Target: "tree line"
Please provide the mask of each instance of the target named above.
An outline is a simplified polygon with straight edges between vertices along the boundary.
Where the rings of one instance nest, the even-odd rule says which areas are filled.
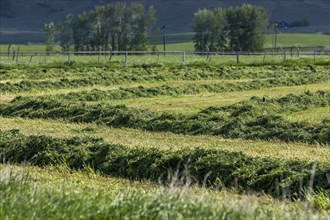
[[[200,10],[194,14],[194,24],[193,29],[195,33],[193,40],[194,40],[195,51],[211,52],[227,50],[232,51],[259,51],[263,49],[264,39],[263,30],[267,29],[269,22],[269,16],[264,8],[255,6],[248,4],[243,4],[242,6],[236,7],[232,7],[225,9],[220,8],[210,9],[204,9]]]
[[[148,32],[156,20],[156,13],[153,7],[145,8],[143,4],[137,3],[133,3],[129,5],[125,3],[116,3],[97,7],[93,10],[89,12],[84,12],[75,17],[71,14],[67,15],[63,22],[59,22],[56,28],[53,22],[45,25],[46,39],[46,44],[51,46],[46,48],[47,52],[52,50],[52,43],[54,36],[55,27],[59,33],[59,40],[62,51],[71,51],[69,50],[82,51],[115,50],[117,51],[124,50],[134,51],[147,49],[147,44]]]
[[[89,12],[84,12],[76,17],[71,14],[67,15],[64,21],[60,22],[56,25],[52,22],[45,24],[46,40],[46,51],[53,51],[55,28],[59,35],[60,45],[63,51],[95,51],[102,50],[107,51],[111,50],[118,51],[130,51],[147,50],[148,42],[148,34],[151,28],[156,22],[156,10],[151,6],[147,8],[142,4],[138,3],[133,3],[129,5],[125,3],[116,3],[97,7],[93,10]],[[228,51],[259,51],[263,49],[264,40],[264,36],[263,32],[267,27],[269,23],[269,16],[264,8],[255,6],[248,4],[244,4],[238,7],[206,9],[200,10],[194,14],[193,29],[195,34],[193,39],[195,50],[205,52]]]

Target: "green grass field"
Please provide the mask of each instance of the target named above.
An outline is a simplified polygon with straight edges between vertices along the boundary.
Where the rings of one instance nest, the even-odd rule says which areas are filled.
[[[316,34],[277,34],[277,46],[280,47],[290,47],[294,46],[305,47],[310,47],[329,46],[330,44],[330,36],[328,35]],[[266,41],[264,47],[268,48],[272,48],[273,47],[272,42],[274,40],[272,40],[274,36],[270,35],[266,35]]]
[[[284,62],[280,59],[267,62],[256,62],[253,56],[239,64],[228,60],[221,65],[213,57],[207,62],[196,59],[182,63],[173,56],[164,56],[159,63],[138,57],[128,65],[114,61],[106,63],[80,57],[69,65],[57,60],[17,66],[7,59],[0,61],[0,160],[0,219],[212,219],[328,219],[330,215],[330,152],[329,148],[330,138],[330,88],[329,57],[307,58],[293,58]]]
[[[330,45],[330,39],[329,35],[317,34],[298,34],[277,34],[277,47],[293,47],[291,46],[307,47],[311,48],[316,47],[322,47]],[[169,51],[194,51],[194,45],[192,41],[194,34],[192,33],[185,33],[181,34],[176,34],[168,35],[166,39],[167,39],[166,50]],[[25,45],[19,44],[14,46],[17,51],[19,46],[21,51],[45,51],[45,45],[31,44],[33,45]],[[267,34],[265,40],[264,48],[274,48],[274,35]],[[0,45],[0,51],[8,51],[8,45]],[[163,52],[163,44],[160,42],[157,46],[158,50]],[[54,49],[56,51],[61,51],[59,45],[56,45]]]
[[[285,48],[294,46],[299,47],[305,47],[312,48],[328,46],[330,45],[330,38],[328,35],[318,34],[277,34],[277,47],[280,47]],[[183,50],[192,51],[194,50],[194,46],[193,42],[187,38],[185,38],[185,42],[175,43],[171,43],[167,45],[166,49],[169,50]],[[275,36],[270,34],[267,34],[265,40],[264,48],[273,48],[274,46],[274,40]],[[158,45],[159,50],[163,50],[163,49],[162,45]],[[190,34],[190,39],[193,37],[193,34]],[[172,39],[172,37],[169,38]]]

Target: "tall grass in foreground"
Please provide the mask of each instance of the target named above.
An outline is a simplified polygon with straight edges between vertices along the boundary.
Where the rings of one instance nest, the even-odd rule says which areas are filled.
[[[159,188],[153,192],[149,191],[145,192],[134,188],[129,188],[120,191],[116,190],[104,190],[95,185],[82,182],[87,178],[73,178],[63,173],[58,173],[67,179],[59,183],[54,176],[50,177],[46,183],[44,179],[39,179],[34,176],[33,172],[29,174],[25,171],[19,171],[14,169],[9,166],[0,166],[0,214],[0,219],[291,219],[325,219],[329,218],[329,212],[313,210],[311,202],[297,203],[293,206],[285,202],[277,202],[273,200],[262,200],[253,196],[236,196],[228,192],[224,192],[221,196],[216,196],[203,189],[195,191],[185,187]]]

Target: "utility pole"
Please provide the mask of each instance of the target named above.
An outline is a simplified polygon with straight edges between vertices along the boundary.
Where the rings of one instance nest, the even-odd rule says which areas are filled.
[[[275,24],[275,38],[274,43],[275,47],[274,45],[275,49],[275,53],[277,49],[277,32],[278,24]]]
[[[166,53],[166,45],[165,30],[166,26],[164,25],[163,24],[162,29],[163,40],[163,44],[164,56]]]

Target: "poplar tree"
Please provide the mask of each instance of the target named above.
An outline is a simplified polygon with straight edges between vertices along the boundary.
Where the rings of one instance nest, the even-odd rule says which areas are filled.
[[[60,45],[62,49],[63,53],[64,52],[70,51],[73,44],[73,38],[72,28],[73,20],[73,16],[74,15],[70,14],[68,15],[67,15],[64,22],[59,22],[58,26],[59,34]]]
[[[193,29],[195,33],[194,38],[195,50],[204,52],[213,51],[231,50],[232,51],[257,51],[263,49],[264,39],[263,31],[267,28],[269,16],[264,8],[246,4],[239,7],[231,7],[227,9],[216,8],[212,10],[206,9],[199,10],[194,16],[194,24]]]
[[[144,5],[137,3],[133,3],[129,5],[125,3],[117,3],[115,4],[109,4],[97,7],[93,10],[89,12],[85,12],[79,15],[74,21],[72,25],[72,37],[75,50],[108,50],[112,47],[112,50],[146,50],[147,48],[148,32],[150,31],[150,27],[156,22],[156,13],[153,7],[145,8]]]
[[[208,52],[211,51],[219,51],[224,49],[226,41],[223,36],[225,24],[224,13],[221,8],[217,8],[213,10],[202,9],[195,13],[194,22],[194,28],[195,34],[193,39],[195,44],[195,49],[198,51]]]
[[[245,4],[239,7],[231,7],[227,9],[225,15],[226,19],[227,27],[226,27],[229,32],[228,36],[229,40],[229,44],[230,50],[252,51],[259,51],[263,49],[263,45],[265,40],[263,32],[267,27],[268,23],[269,16],[264,8],[255,6],[249,4]]]
[[[45,32],[45,40],[46,48],[46,52],[49,52],[47,53],[54,51],[54,40],[55,30],[55,26],[54,22],[50,22],[49,24],[45,24],[44,30]]]

